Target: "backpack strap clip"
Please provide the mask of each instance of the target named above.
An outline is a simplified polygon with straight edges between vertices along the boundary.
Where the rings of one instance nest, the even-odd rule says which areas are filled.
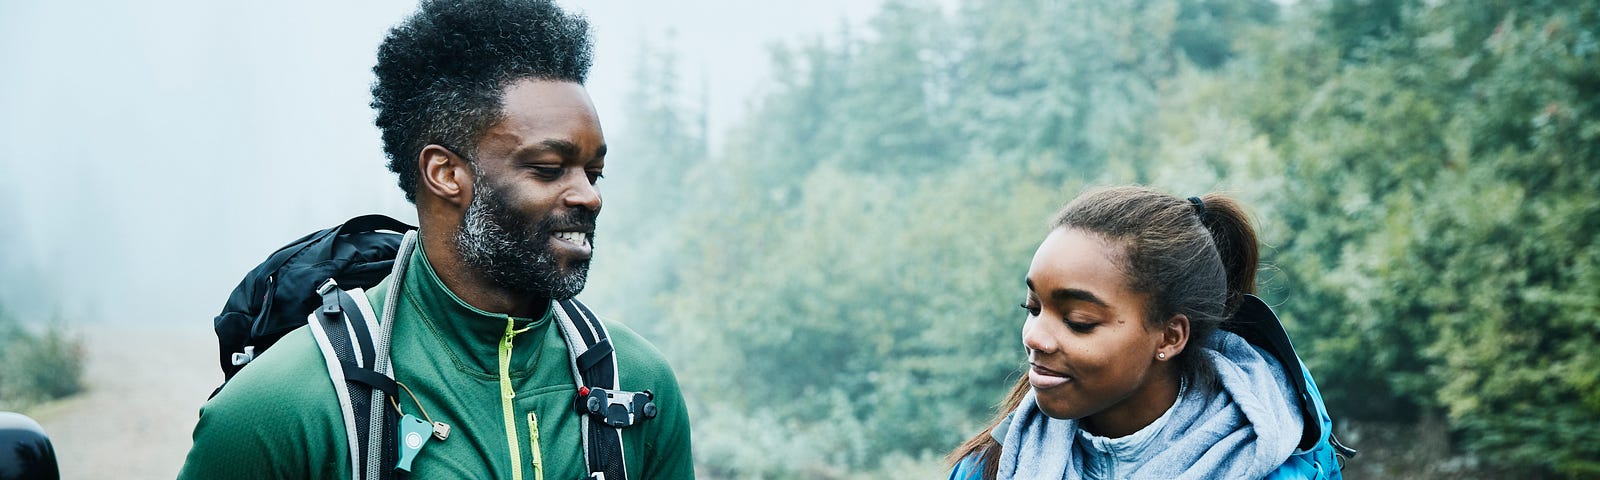
[[[1330,432],[1329,440],[1335,451],[1341,470],[1342,470],[1346,461],[1356,457],[1359,451],[1343,444]]]
[[[589,415],[599,420],[606,425],[615,428],[624,428],[633,426],[644,420],[655,418],[659,412],[653,401],[653,393],[647,390],[640,392],[609,390],[584,386],[579,388],[575,402],[575,406],[579,413]]]

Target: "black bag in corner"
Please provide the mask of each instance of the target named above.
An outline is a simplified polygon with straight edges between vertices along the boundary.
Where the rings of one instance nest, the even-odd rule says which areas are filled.
[[[213,397],[247,363],[268,349],[280,338],[293,329],[306,325],[308,315],[323,302],[315,289],[329,278],[334,279],[341,288],[371,288],[389,275],[403,234],[416,228],[384,215],[365,215],[350,220],[341,225],[309,234],[281,248],[248,273],[232,293],[214,323],[219,343],[220,365],[225,376],[224,384],[211,393]]]

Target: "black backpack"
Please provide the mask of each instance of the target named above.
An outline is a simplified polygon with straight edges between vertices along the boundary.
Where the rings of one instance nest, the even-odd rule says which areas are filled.
[[[367,215],[354,218],[341,225],[309,234],[279,249],[248,273],[232,293],[213,324],[219,341],[220,363],[224,376],[224,384],[251,360],[269,348],[286,333],[307,324],[307,315],[323,303],[316,290],[325,280],[332,279],[343,288],[371,288],[390,274],[403,234],[416,228],[384,215]],[[221,390],[221,385],[211,395]]]
[[[305,236],[283,247],[246,275],[214,321],[225,380],[211,395],[225,389],[227,380],[290,331],[309,324],[329,370],[330,380],[342,398],[341,407],[348,430],[352,467],[360,478],[377,480],[398,478],[402,472],[397,470],[397,411],[382,407],[394,400],[397,390],[388,361],[389,328],[399,288],[391,288],[384,312],[373,312],[363,291],[392,275],[403,275],[416,239],[415,227],[382,215],[365,215]],[[588,478],[627,479],[620,429],[657,416],[651,392],[626,392],[619,389],[615,355],[604,326],[589,309],[573,298],[551,302],[568,348],[569,360],[580,393],[574,400],[575,410],[586,419],[580,423]]]

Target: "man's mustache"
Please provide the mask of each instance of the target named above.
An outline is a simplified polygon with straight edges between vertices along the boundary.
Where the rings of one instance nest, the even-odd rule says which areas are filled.
[[[565,231],[580,231],[592,233],[596,227],[598,211],[582,208],[571,208],[567,214],[554,214],[542,221],[539,230],[545,232],[560,230]]]

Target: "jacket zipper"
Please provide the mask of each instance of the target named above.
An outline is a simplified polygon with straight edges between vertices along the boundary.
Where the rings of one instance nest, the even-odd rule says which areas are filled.
[[[535,480],[543,480],[542,469],[542,457],[539,438],[538,423],[536,413],[531,411],[527,414],[530,433],[530,447],[534,472]]]
[[[509,371],[512,349],[512,341],[514,336],[529,329],[518,330],[514,328],[514,320],[508,314],[506,330],[500,341],[498,352],[499,379],[503,417],[510,454],[512,475],[512,480],[522,480],[522,468],[519,444],[516,431],[513,400],[515,396],[515,392],[510,382]]]

